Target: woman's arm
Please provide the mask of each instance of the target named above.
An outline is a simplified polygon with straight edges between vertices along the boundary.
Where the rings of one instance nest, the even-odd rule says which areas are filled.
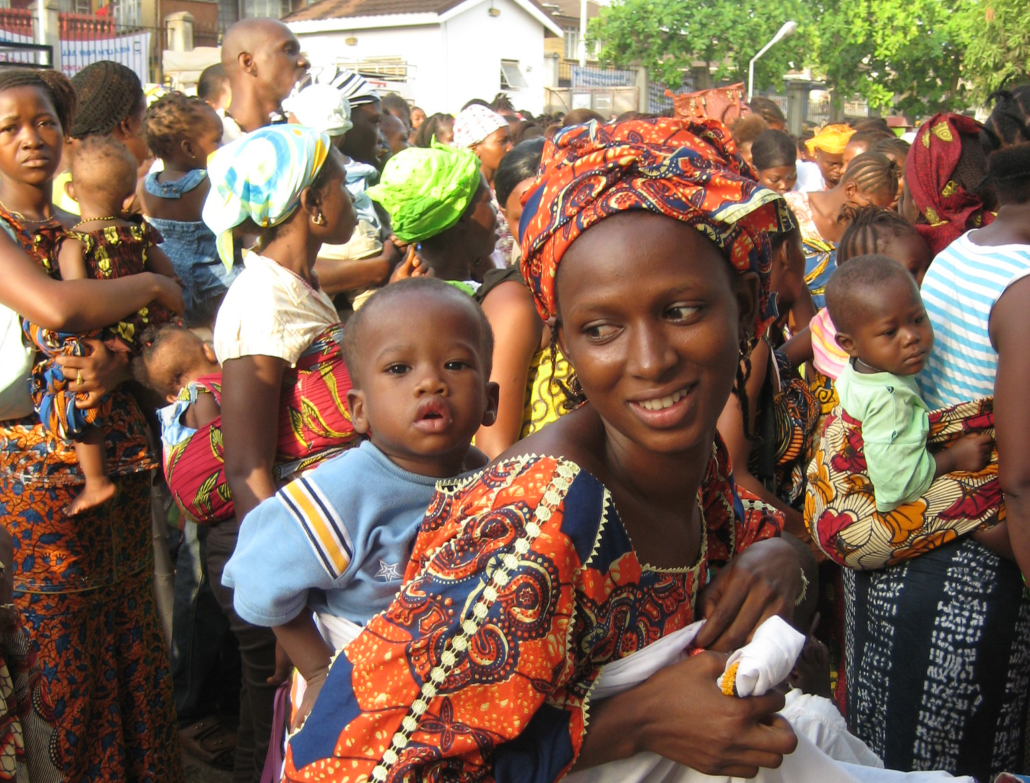
[[[812,361],[814,356],[812,346],[812,339],[810,329],[807,325],[795,334],[783,345],[781,349],[788,358],[792,367],[797,368],[806,362]]]
[[[1030,575],[1030,438],[1026,437],[1030,430],[1030,352],[1026,348],[1027,336],[1030,332],[1030,278],[1025,278],[1010,286],[996,303],[990,316],[989,329],[992,343],[999,355],[994,394],[994,413],[1000,484],[1004,493],[1009,537],[1015,558],[1024,576]]]
[[[530,362],[540,345],[543,323],[536,311],[528,287],[516,281],[500,283],[488,293],[483,303],[483,309],[493,330],[495,343],[491,381],[499,383],[500,393],[497,420],[492,426],[480,428],[476,435],[476,445],[492,459],[502,453],[518,440],[522,429],[526,389]]]
[[[57,281],[46,275],[5,232],[0,232],[0,269],[4,283],[0,288],[0,302],[35,324],[56,331],[82,332],[100,328],[126,317],[152,302],[157,302],[179,314],[184,311],[181,289],[170,279],[147,273],[111,280],[97,281],[93,280]]]
[[[257,355],[250,355],[224,361],[222,377],[222,426],[226,475],[233,498],[237,519],[242,521],[248,512],[265,499],[274,495],[276,488],[272,473],[277,441],[281,384],[287,362],[280,358]]]
[[[331,296],[348,291],[386,284],[394,268],[402,256],[392,241],[388,240],[383,243],[383,252],[379,255],[370,258],[341,260],[320,258],[316,260],[314,270],[324,291]]]

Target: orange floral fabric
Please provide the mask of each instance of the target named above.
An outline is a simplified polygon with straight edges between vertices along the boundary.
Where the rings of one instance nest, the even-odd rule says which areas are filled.
[[[860,422],[849,416],[838,406],[826,421],[824,434],[809,468],[804,518],[812,537],[831,559],[843,566],[861,570],[883,568],[920,555],[968,533],[997,524],[1005,518],[1002,492],[998,479],[997,450],[993,451],[987,468],[976,473],[954,472],[938,477],[919,499],[884,514],[876,510],[872,484],[867,476]],[[993,400],[989,398],[931,412],[928,443],[931,450],[940,449],[960,437],[977,432],[994,433]]]

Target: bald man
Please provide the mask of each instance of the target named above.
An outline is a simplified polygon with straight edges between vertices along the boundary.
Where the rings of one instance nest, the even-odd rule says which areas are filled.
[[[240,136],[270,124],[274,114],[282,114],[281,104],[308,69],[310,63],[300,54],[300,43],[286,25],[274,19],[252,18],[239,21],[226,32],[222,46],[222,64],[231,86],[232,98],[225,117],[223,143],[234,140]]]

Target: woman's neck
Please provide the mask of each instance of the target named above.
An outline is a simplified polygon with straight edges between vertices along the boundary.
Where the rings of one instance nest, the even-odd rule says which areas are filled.
[[[494,175],[495,177],[496,170],[488,167],[481,163],[480,167],[481,173],[482,173],[491,189],[493,189]]]
[[[455,244],[437,244],[428,242],[422,244],[420,254],[426,265],[432,269],[437,279],[465,282],[471,279],[471,272],[472,262],[468,258],[464,248]]]
[[[989,225],[977,231],[970,235],[970,240],[975,244],[983,246],[992,246],[1012,244],[1030,244],[1030,202],[1022,204],[1004,204],[999,208],[995,220]]]
[[[824,241],[834,243],[839,241],[843,233],[843,229],[838,222],[838,218],[842,209],[847,201],[847,196],[841,184],[828,191],[814,192],[808,194],[813,213],[813,217]]]
[[[322,242],[312,237],[309,232],[290,230],[286,225],[273,240],[259,250],[261,254],[294,273],[305,280],[314,287],[318,285],[313,269]]]
[[[670,453],[660,453],[648,450],[628,440],[605,423],[605,454],[603,458],[612,480],[636,498],[666,510],[686,510],[692,497],[704,478],[715,437],[715,429],[693,450]]]
[[[0,178],[0,202],[10,212],[19,214],[27,220],[33,220],[42,221],[51,219],[56,215],[52,202],[52,181],[48,181],[37,186],[19,182],[8,178]]]

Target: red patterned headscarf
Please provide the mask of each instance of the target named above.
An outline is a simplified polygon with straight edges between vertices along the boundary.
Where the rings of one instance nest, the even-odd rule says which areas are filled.
[[[533,292],[539,314],[546,320],[556,314],[555,282],[558,264],[575,239],[594,223],[627,210],[643,210],[671,217],[689,224],[713,241],[739,272],[756,271],[762,280],[762,314],[754,332],[758,335],[776,313],[769,292],[770,247],[767,232],[785,231],[794,225],[783,198],[741,173],[744,164],[735,152],[727,130],[719,121],[661,118],[601,125],[596,122],[563,130],[543,150],[542,172],[527,196],[521,223],[522,273]]]
[[[963,135],[977,145],[981,126],[971,118],[951,113],[941,113],[934,116],[920,127],[906,159],[905,178],[914,203],[922,217],[916,228],[929,245],[933,254],[937,255],[961,235],[970,230],[992,222],[994,217],[984,206],[979,196],[964,187],[961,180],[960,162]]]

